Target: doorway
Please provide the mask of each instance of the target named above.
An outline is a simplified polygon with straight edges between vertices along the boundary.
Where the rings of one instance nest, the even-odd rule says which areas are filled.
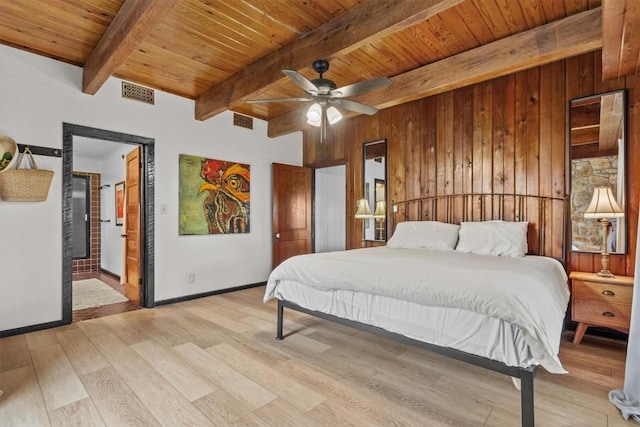
[[[73,140],[72,237],[73,258],[72,265],[72,322],[79,321],[139,309],[138,299],[133,300],[125,294],[125,285],[128,279],[123,270],[125,263],[124,253],[126,241],[123,223],[123,198],[126,177],[125,160],[127,154],[138,149],[138,145],[74,136]]]
[[[346,165],[341,165],[315,169],[314,204],[314,253],[346,250]]]
[[[64,123],[63,128],[63,290],[63,323],[70,323],[79,311],[73,311],[73,281],[96,279],[123,293],[124,285],[117,279],[124,266],[123,254],[126,240],[120,217],[116,205],[116,187],[122,188],[123,182],[119,182],[108,167],[102,170],[96,157],[100,157],[100,152],[125,156],[124,152],[135,151],[140,153],[140,244],[140,280],[136,279],[135,285],[140,287],[142,297],[139,305],[124,299],[132,307],[154,307],[153,249],[154,245],[153,218],[153,203],[154,139]],[[83,228],[86,224],[78,224],[78,212],[73,220],[74,210],[81,201],[76,199],[80,194],[73,189],[74,176],[83,175],[88,176],[94,200],[94,207],[101,199],[108,203],[100,204],[107,208],[86,213],[85,220],[95,222],[86,226],[96,231],[91,236],[88,250],[80,258],[78,248],[73,246],[78,240],[73,232]],[[102,256],[101,250],[103,243],[107,249],[112,258]],[[127,311],[127,306],[107,305],[113,309]],[[84,314],[90,317],[99,317],[100,311]],[[111,241],[102,241],[102,230]],[[103,314],[112,314],[108,309]],[[113,256],[121,258],[114,261]]]

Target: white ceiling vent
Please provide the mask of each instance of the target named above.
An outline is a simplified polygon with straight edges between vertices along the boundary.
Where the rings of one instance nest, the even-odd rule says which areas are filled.
[[[234,112],[234,116],[233,123],[236,126],[243,127],[249,129],[253,129],[253,118],[248,116],[245,116]]]
[[[154,103],[154,90],[149,88],[122,81],[122,97],[142,102],[153,105]]]

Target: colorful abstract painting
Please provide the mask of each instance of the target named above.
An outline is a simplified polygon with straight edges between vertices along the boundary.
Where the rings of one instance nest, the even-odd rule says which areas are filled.
[[[179,158],[179,235],[246,233],[250,232],[250,165],[181,154]]]

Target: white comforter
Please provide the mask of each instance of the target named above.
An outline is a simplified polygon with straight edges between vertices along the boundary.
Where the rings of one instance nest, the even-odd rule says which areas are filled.
[[[472,311],[488,316],[498,318],[515,325],[524,333],[532,354],[550,372],[565,373],[557,356],[565,313],[569,297],[566,274],[561,264],[553,258],[533,256],[514,258],[468,254],[454,251],[446,252],[379,247],[364,249],[297,256],[287,260],[276,268],[269,277],[264,298],[265,302],[274,297],[280,281],[289,280],[327,291],[342,289],[409,301],[428,306],[451,307]]]

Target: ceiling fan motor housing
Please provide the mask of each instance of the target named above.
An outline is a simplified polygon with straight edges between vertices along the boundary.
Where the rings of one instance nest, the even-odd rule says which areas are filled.
[[[331,80],[323,78],[317,78],[310,81],[319,89],[319,94],[324,95],[328,95],[330,91],[336,89],[337,85]]]
[[[323,74],[327,72],[329,68],[329,61],[321,59],[313,62],[312,67],[320,76],[316,79],[310,81],[319,89],[318,94],[323,95],[329,95],[330,91],[336,89],[337,85],[332,81],[328,79],[323,78]]]

